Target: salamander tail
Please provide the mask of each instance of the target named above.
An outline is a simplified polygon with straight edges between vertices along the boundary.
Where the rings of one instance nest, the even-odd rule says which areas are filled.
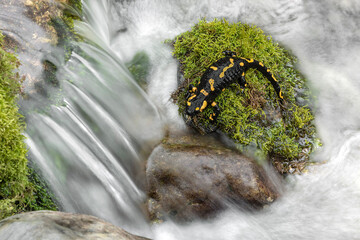
[[[251,59],[252,60],[247,60],[249,64],[249,67],[252,68],[256,69],[259,71],[269,80],[273,87],[276,93],[280,100],[281,101],[283,101],[283,97],[280,86],[279,85],[277,80],[268,68],[264,66],[265,65],[261,62]]]

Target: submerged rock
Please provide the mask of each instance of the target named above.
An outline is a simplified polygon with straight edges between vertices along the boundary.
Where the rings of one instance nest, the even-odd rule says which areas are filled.
[[[150,199],[148,204],[151,220],[161,220],[167,216],[177,220],[191,220],[199,217],[206,218],[213,216],[220,210],[225,209],[227,204],[232,204],[249,209],[259,208],[272,202],[279,196],[279,192],[274,184],[266,174],[262,167],[257,164],[254,160],[243,155],[238,152],[225,147],[214,139],[212,139],[208,136],[185,136],[177,138],[168,138],[154,150],[149,159],[146,173],[149,186],[149,193]]]
[[[106,239],[111,240],[115,239],[122,240],[146,240],[146,238],[135,236],[127,232],[120,228],[95,217],[81,214],[76,214],[60,212],[46,211],[38,211],[36,212],[30,212],[16,215],[0,221],[0,239],[23,240],[23,239],[30,240],[40,239],[47,240],[59,239],[63,240],[86,239],[92,240],[99,239]]]
[[[146,89],[147,85],[147,77],[149,73],[150,69],[150,59],[148,55],[144,52],[138,52],[133,58],[130,62],[126,63],[126,65],[129,70],[132,74],[136,82],[144,89]]]

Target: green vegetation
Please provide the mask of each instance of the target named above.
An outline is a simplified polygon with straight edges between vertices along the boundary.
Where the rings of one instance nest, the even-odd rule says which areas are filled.
[[[68,9],[70,10],[66,11],[65,9],[64,14],[64,18],[66,18],[68,23],[72,23],[68,25],[71,26],[72,26],[72,30],[73,28],[73,20],[80,20],[80,16],[82,15],[82,5],[81,0],[69,0],[67,1]]]
[[[28,178],[32,185],[34,189],[33,192],[34,192],[33,197],[28,203],[26,208],[23,210],[26,211],[51,210],[55,211],[59,209],[58,208],[55,202],[56,200],[54,195],[50,192],[49,193],[49,188],[47,184],[41,177],[34,169],[36,169],[37,168],[32,165],[33,166],[29,166],[29,173]]]
[[[26,145],[24,142],[25,138],[22,133],[25,129],[25,125],[23,117],[18,112],[18,108],[16,102],[17,96],[21,91],[21,82],[20,77],[16,70],[20,64],[15,55],[5,51],[3,35],[0,32],[0,219],[25,211],[44,210],[57,210],[53,195],[48,192],[48,187],[34,169],[34,165],[28,166]],[[59,46],[64,48],[65,59],[69,59],[73,48],[71,41],[76,40],[80,39],[74,32],[74,19],[79,20],[82,11],[81,4],[81,0],[67,0],[68,7],[62,12],[54,5],[42,0],[28,2],[28,16],[41,26],[56,40],[50,42],[55,43]],[[46,84],[59,88],[60,86],[56,76],[56,67],[53,63],[44,60],[44,79],[46,79]],[[43,95],[48,95],[45,91]]]
[[[26,147],[23,141],[24,137],[22,133],[24,125],[18,112],[15,101],[16,94],[20,89],[19,76],[13,72],[19,64],[19,63],[15,56],[3,50],[3,35],[0,35],[0,145],[0,218],[5,217],[17,211],[19,207],[21,208],[25,206],[25,199],[31,197],[31,188],[27,178],[27,170]]]
[[[3,36],[0,32],[0,219],[20,212],[41,209],[57,209],[52,202],[50,197],[41,196],[44,198],[40,201],[37,196],[47,191],[41,186],[37,186],[30,182],[28,178],[29,170],[27,166],[27,150],[22,133],[25,127],[22,117],[18,112],[18,108],[16,102],[17,95],[20,90],[20,78],[19,74],[14,72],[20,63],[14,55],[4,50],[3,41]]]
[[[74,48],[72,41],[76,41],[81,40],[81,37],[75,32],[74,27],[74,20],[80,20],[82,13],[82,7],[81,0],[68,0],[62,15],[51,19],[51,22],[57,34],[58,40],[58,45],[64,49],[65,57],[66,61],[69,60],[71,54]]]
[[[150,61],[149,57],[145,52],[141,51],[136,54],[130,62],[126,63],[126,65],[129,70],[132,74],[135,80],[142,88],[146,88],[147,83],[146,79],[149,73],[150,67]]]
[[[185,79],[184,85],[174,98],[178,102],[180,114],[184,112],[186,102],[185,98],[188,90],[186,86],[190,83],[197,85],[203,73],[211,64],[224,56],[221,52],[228,50],[236,52],[239,57],[252,58],[262,62],[268,67],[279,81],[285,101],[284,107],[280,107],[276,94],[270,82],[255,70],[248,70],[245,76],[248,84],[247,88],[243,91],[238,84],[234,83],[217,97],[216,101],[222,111],[217,120],[218,128],[237,142],[242,150],[257,149],[256,154],[263,156],[275,157],[284,161],[305,161],[318,143],[313,122],[314,118],[310,109],[306,105],[309,101],[309,91],[306,85],[306,81],[294,67],[296,59],[272,40],[270,36],[265,35],[262,30],[257,27],[239,23],[231,24],[224,20],[215,20],[211,22],[202,19],[192,30],[179,35],[174,42],[174,55],[181,63],[180,67]],[[194,118],[193,122],[199,130],[203,126],[208,127],[210,123],[208,117],[213,112],[213,108],[209,107]]]

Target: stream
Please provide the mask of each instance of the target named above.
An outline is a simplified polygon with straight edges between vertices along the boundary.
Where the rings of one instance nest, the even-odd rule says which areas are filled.
[[[159,240],[218,239],[234,240],[245,239],[360,239],[360,113],[360,68],[360,2],[356,0],[223,0],[199,0],[195,3],[190,0],[84,0],[84,22],[76,22],[76,31],[84,37],[88,43],[73,43],[76,47],[68,62],[60,58],[56,50],[45,44],[20,55],[20,59],[26,61],[28,55],[41,54],[58,67],[57,77],[61,82],[61,102],[47,107],[46,113],[28,112],[26,133],[30,159],[39,167],[58,199],[63,211],[90,214],[104,219],[133,233]],[[145,179],[143,172],[146,159],[151,150],[164,136],[164,129],[185,130],[185,124],[178,114],[177,107],[170,101],[170,94],[177,88],[177,63],[171,54],[172,49],[162,42],[190,29],[203,16],[210,21],[215,18],[224,18],[228,21],[255,24],[292,52],[299,59],[297,67],[307,78],[315,97],[314,107],[317,128],[323,143],[323,148],[311,156],[315,163],[306,174],[288,176],[285,180],[285,189],[282,196],[270,206],[258,212],[244,212],[236,208],[231,208],[216,218],[208,221],[196,221],[189,224],[178,224],[172,221],[151,225],[146,218],[142,210],[146,197],[144,190]],[[135,81],[125,66],[139,52],[145,52],[151,61],[147,87],[144,91]],[[29,71],[25,63],[22,72]],[[33,91],[29,84],[26,91]],[[0,15],[4,19],[13,17]],[[24,100],[21,105],[29,105]],[[19,30],[17,36],[24,34]]]

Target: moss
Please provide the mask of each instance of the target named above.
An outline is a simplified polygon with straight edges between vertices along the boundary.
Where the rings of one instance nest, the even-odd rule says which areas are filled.
[[[79,40],[82,38],[74,32],[74,20],[81,20],[82,12],[82,5],[81,0],[67,0],[62,14],[60,18],[66,25],[68,27],[64,28],[61,28],[61,32],[67,32],[67,35],[71,35],[71,40],[76,39],[74,40]],[[65,40],[70,39],[66,38],[62,38]],[[60,32],[59,29],[57,29],[57,32]]]
[[[215,99],[221,110],[217,122],[218,128],[237,142],[243,151],[255,148],[261,151],[262,156],[280,156],[287,161],[294,161],[307,160],[318,140],[315,135],[314,117],[306,103],[309,103],[309,90],[306,84],[306,80],[294,67],[296,60],[288,51],[281,47],[268,36],[258,27],[240,23],[231,24],[224,20],[216,20],[209,22],[203,19],[189,31],[181,34],[173,41],[174,49],[173,54],[180,62],[180,69],[184,76],[186,82],[181,89],[177,91],[175,98],[179,106],[179,112],[183,114],[185,107],[185,97],[187,93],[187,85],[191,83],[196,86],[205,70],[214,62],[223,57],[222,51],[229,50],[236,52],[238,56],[255,59],[264,63],[272,72],[279,81],[285,101],[284,107],[280,107],[275,91],[269,81],[258,72],[252,69],[247,71],[246,76],[248,86],[243,91],[237,83],[234,83]],[[208,117],[213,112],[213,108],[208,108],[195,117],[193,121],[197,127],[201,126],[210,127]],[[301,105],[297,97],[301,93]]]
[[[75,19],[81,19],[78,17],[82,15],[82,1],[80,0],[67,0],[67,4],[78,14],[75,15],[79,16]],[[69,16],[71,15],[74,16],[73,14],[65,14]]]
[[[28,166],[27,155],[27,150],[24,141],[23,131],[25,130],[25,124],[22,117],[18,112],[18,108],[16,102],[18,93],[21,93],[21,80],[19,74],[15,73],[17,68],[20,64],[15,55],[5,51],[6,39],[0,34],[0,145],[0,219],[18,213],[26,211],[43,210],[57,210],[53,195],[49,191],[45,183],[38,174],[34,171],[32,166]],[[28,8],[27,15],[35,21],[47,31],[52,38],[47,41],[64,48],[65,58],[69,58],[73,49],[71,41],[80,39],[74,32],[74,19],[80,19],[81,9],[81,0],[60,1],[69,4],[69,7],[65,7],[62,12],[56,5],[46,0],[31,0],[25,2]],[[61,86],[56,78],[56,67],[53,63],[44,60],[44,77],[46,84],[58,88]],[[40,85],[39,87],[45,91],[46,87]]]
[[[47,24],[53,26],[57,36],[58,41],[57,42],[57,46],[61,47],[64,51],[64,56],[66,61],[70,59],[71,54],[74,49],[73,41],[82,41],[81,36],[76,33],[74,29],[74,20],[81,20],[82,11],[82,7],[81,0],[66,0],[63,5],[64,6],[63,11],[59,14],[54,16],[49,20]]]
[[[5,217],[17,212],[26,206],[26,201],[32,197],[32,188],[27,178],[28,171],[27,166],[27,161],[26,157],[27,151],[22,133],[25,127],[22,117],[18,112],[18,108],[16,104],[16,95],[20,89],[20,79],[18,74],[14,73],[15,69],[21,64],[13,54],[6,52],[3,48],[3,35],[0,34],[0,218]]]
[[[30,199],[30,200],[27,204],[25,211],[51,210],[55,211],[59,209],[58,208],[55,202],[56,202],[56,198],[55,197],[49,189],[48,185],[35,170],[35,166],[29,166],[29,177],[28,175],[29,180],[32,184],[34,189],[34,197]]]
[[[35,176],[33,172],[30,176],[27,164],[27,148],[24,142],[25,138],[22,133],[25,129],[25,124],[22,117],[18,112],[18,107],[16,103],[17,97],[20,91],[21,81],[20,77],[16,70],[20,64],[15,55],[4,50],[3,41],[3,36],[0,32],[0,219],[4,218],[17,213],[25,211],[40,210],[56,210],[55,205],[47,193],[44,187],[39,181],[35,181]]]

